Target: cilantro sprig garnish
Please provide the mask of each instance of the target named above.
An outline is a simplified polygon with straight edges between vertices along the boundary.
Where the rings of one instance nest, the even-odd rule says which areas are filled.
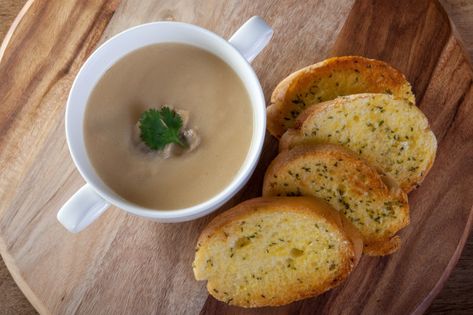
[[[181,139],[180,131],[183,125],[182,118],[173,110],[168,107],[163,107],[159,110],[155,109],[150,109],[142,113],[139,120],[140,136],[141,140],[152,150],[162,150],[167,144],[175,143],[183,147],[187,146]]]

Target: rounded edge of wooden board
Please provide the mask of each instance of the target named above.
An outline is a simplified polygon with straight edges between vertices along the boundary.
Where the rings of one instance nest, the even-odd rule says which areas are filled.
[[[49,314],[48,309],[34,293],[21,275],[21,273],[13,262],[13,257],[8,252],[7,247],[2,238],[0,236],[0,255],[4,262],[7,269],[15,282],[21,291],[34,308],[41,314]],[[23,20],[23,19],[29,12],[32,5],[36,0],[27,0],[27,1],[13,21],[4,38],[0,46],[0,64],[3,59],[3,57],[14,34],[17,28]]]
[[[0,49],[0,62],[2,61],[3,57],[4,54],[8,45],[9,44],[14,32],[20,23],[27,13],[31,6],[35,0],[28,0],[15,18],[12,24],[8,30],[1,44]]]
[[[419,315],[424,314],[429,307],[433,301],[443,288],[451,273],[457,264],[465,246],[467,240],[470,234],[472,229],[473,217],[473,205],[470,209],[469,215],[462,235],[454,252],[444,271],[428,295],[425,296],[424,300],[420,302],[411,314]],[[470,63],[470,67],[473,73],[473,69]]]
[[[4,261],[5,265],[10,273],[13,279],[21,291],[25,296],[38,313],[43,314],[50,314],[47,308],[36,295],[21,275],[21,273],[13,262],[14,259],[9,255],[4,242],[0,237],[0,254]]]
[[[443,288],[445,284],[459,260],[469,236],[470,236],[473,226],[473,205],[472,205],[462,234],[453,255],[444,270],[442,274],[430,292],[418,306],[414,310],[411,314],[424,314],[433,301]],[[450,28],[451,36],[461,48],[463,56],[468,65],[473,77],[473,63],[464,45],[461,37],[449,15],[439,0],[433,0],[439,10],[448,21]]]

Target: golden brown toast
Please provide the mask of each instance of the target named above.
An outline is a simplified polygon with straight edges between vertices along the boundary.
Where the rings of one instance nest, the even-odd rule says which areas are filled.
[[[325,202],[312,197],[268,197],[248,200],[214,218],[201,234],[198,240],[193,268],[196,280],[206,280],[209,293],[217,299],[232,305],[247,307],[274,306],[286,304],[308,297],[316,295],[336,286],[349,275],[358,262],[363,247],[360,235],[351,223]]]
[[[388,175],[396,181],[404,191],[409,192],[419,185],[423,180],[432,166],[436,155],[437,144],[435,136],[431,130],[427,119],[420,109],[404,100],[399,100],[388,94],[358,94],[342,97],[310,107],[300,115],[294,129],[289,129],[282,137],[280,143],[280,150],[285,150],[301,144],[329,143],[342,145],[358,154],[381,172]]]
[[[267,110],[268,123],[267,128],[272,135],[278,138],[288,129],[294,127],[295,120],[303,110],[311,105],[334,99],[339,96],[362,93],[386,93],[391,94],[396,98],[403,99],[415,105],[415,99],[409,83],[401,72],[382,61],[356,56],[346,56],[344,57],[334,57],[296,71],[279,83],[272,94],[270,104]]]
[[[324,145],[308,145],[298,146],[288,151],[281,152],[269,166],[265,175],[263,187],[263,196],[314,196],[325,200],[347,218],[359,230],[364,242],[364,253],[371,255],[385,255],[396,251],[400,245],[400,240],[395,234],[409,223],[409,208],[406,195],[392,179],[382,176],[372,167],[352,152],[338,145],[326,144]]]

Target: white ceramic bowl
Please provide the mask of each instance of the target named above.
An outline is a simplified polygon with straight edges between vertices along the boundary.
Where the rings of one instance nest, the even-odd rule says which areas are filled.
[[[272,29],[259,17],[254,17],[249,20],[227,41],[212,32],[194,25],[176,22],[158,22],[140,25],[129,29],[111,38],[97,49],[82,66],[72,86],[66,107],[66,133],[67,141],[73,161],[86,183],[82,188],[65,203],[58,213],[58,219],[70,232],[77,232],[85,228],[103,213],[112,204],[134,215],[163,222],[177,222],[190,220],[206,215],[219,207],[239,191],[251,176],[259,159],[264,141],[266,122],[265,101],[260,83],[249,62],[266,46],[272,35]],[[193,45],[211,52],[226,62],[241,79],[250,97],[253,115],[253,132],[251,144],[245,160],[232,182],[222,191],[207,201],[190,207],[177,210],[155,209],[145,208],[129,202],[117,194],[106,185],[96,173],[88,157],[85,146],[83,124],[87,101],[95,86],[104,73],[120,59],[132,51],[149,45],[168,42],[181,43]]]

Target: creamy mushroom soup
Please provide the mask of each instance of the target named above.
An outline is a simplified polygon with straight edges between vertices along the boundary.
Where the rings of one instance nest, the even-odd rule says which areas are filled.
[[[88,101],[84,124],[84,138],[89,158],[97,173],[107,186],[127,200],[138,205],[154,209],[165,210],[180,209],[204,202],[222,191],[235,177],[247,156],[252,138],[253,118],[249,96],[238,75],[220,58],[200,48],[177,43],[173,44],[158,44],[139,49],[125,56],[110,68],[98,82]],[[161,109],[164,105],[172,109],[182,118],[186,132],[182,139],[189,142],[180,150],[173,149],[174,143],[163,150],[153,150],[147,147],[140,138],[139,124],[142,113],[151,108]],[[195,135],[188,138],[184,138],[189,134]]]

